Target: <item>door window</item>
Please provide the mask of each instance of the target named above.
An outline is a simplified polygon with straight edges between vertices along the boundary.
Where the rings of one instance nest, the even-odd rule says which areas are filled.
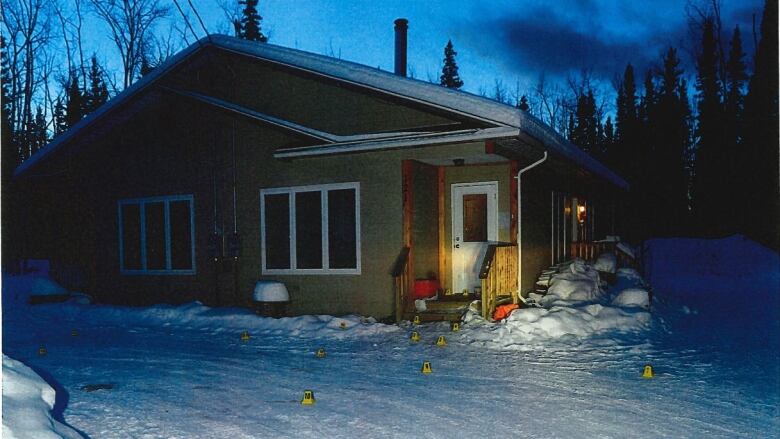
[[[488,241],[487,232],[487,194],[467,194],[463,195],[463,242],[484,242]]]

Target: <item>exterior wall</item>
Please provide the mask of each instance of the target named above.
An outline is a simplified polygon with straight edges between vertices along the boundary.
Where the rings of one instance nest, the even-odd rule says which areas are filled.
[[[438,232],[438,172],[437,167],[423,164],[419,162],[413,162],[413,182],[412,186],[413,202],[412,238],[414,257],[414,279],[427,278],[432,273],[438,278],[442,277],[438,274],[439,253]]]
[[[522,240],[521,259],[522,257],[521,288],[520,292],[525,296],[533,290],[537,278],[541,271],[549,267],[551,262],[551,235],[552,231],[551,214],[551,186],[549,180],[544,174],[545,170],[541,167],[530,170],[523,174],[521,188],[522,216],[520,230]]]
[[[261,132],[253,129],[241,134],[245,156],[239,158],[241,181],[239,196],[239,223],[243,225],[241,286],[248,291],[257,278],[272,279],[284,282],[291,294],[291,312],[300,314],[321,313],[335,314],[350,313],[387,317],[392,315],[394,305],[393,280],[389,274],[393,263],[403,244],[402,227],[402,211],[401,162],[405,159],[431,159],[461,155],[472,155],[485,151],[482,144],[449,145],[415,150],[378,152],[339,157],[305,159],[289,162],[281,162],[271,158],[271,152],[263,148],[253,150],[249,145],[263,140]],[[355,181],[360,183],[361,213],[361,275],[285,275],[261,276],[259,221],[259,189],[266,188]],[[431,194],[435,194],[436,178],[431,178]],[[415,206],[421,206],[424,201],[416,197]],[[417,229],[417,235],[425,233],[424,226]],[[434,241],[436,233],[430,232],[430,239]],[[431,195],[432,202],[435,207],[435,195]],[[429,256],[432,265],[435,261],[434,256]]]
[[[193,68],[191,72],[176,78],[173,87],[189,89],[205,94],[219,97],[250,109],[319,130],[340,135],[399,130],[442,124],[453,123],[450,119],[399,104],[383,97],[357,90],[342,82],[329,81],[312,75],[235,55],[218,53],[216,60]],[[241,92],[251,89],[251,93]]]
[[[382,318],[393,315],[393,280],[388,273],[403,243],[402,160],[448,161],[453,158],[482,155],[486,151],[483,142],[287,161],[273,159],[273,151],[279,147],[304,146],[307,140],[235,115],[229,116],[189,100],[164,94],[160,100],[129,118],[116,120],[116,126],[98,140],[83,139],[79,149],[60,161],[60,169],[47,170],[58,177],[34,177],[26,189],[47,194],[32,198],[31,212],[39,216],[42,240],[29,246],[46,249],[37,256],[52,255],[63,266],[77,267],[89,274],[85,289],[102,301],[135,304],[200,300],[215,305],[249,305],[254,282],[261,278],[283,281],[291,293],[291,314],[358,313]],[[263,275],[260,239],[260,189],[348,182],[360,183],[361,275]],[[234,98],[254,108],[337,133],[365,132],[448,122],[442,118],[332,85],[324,86],[309,78],[255,65],[251,81],[240,86],[254,91]],[[186,194],[194,196],[196,273],[192,275],[121,275],[119,269],[117,200]],[[535,169],[523,175],[522,292],[530,291],[537,274],[550,263],[550,179]],[[429,271],[438,272],[438,177],[436,167],[415,163],[413,240],[415,254],[414,277],[427,277]],[[451,185],[456,183],[498,181],[499,241],[510,241],[510,164],[446,167],[444,177],[444,248],[451,244]],[[215,264],[207,252],[210,236],[216,228],[225,237],[233,231],[234,223],[240,237],[240,257],[234,267]],[[446,251],[444,267],[445,288],[451,288],[451,259]]]
[[[133,117],[99,141],[84,147],[70,161],[68,185],[60,183],[48,187],[63,201],[51,215],[59,218],[59,224],[68,227],[44,235],[53,237],[48,254],[56,250],[62,265],[77,266],[88,272],[89,284],[86,289],[101,301],[141,305],[159,302],[179,303],[196,300],[219,305],[248,305],[256,279],[274,279],[285,283],[291,294],[290,312],[294,314],[329,314],[358,313],[383,318],[393,315],[393,281],[388,273],[402,245],[402,207],[401,164],[404,159],[421,160],[474,155],[485,152],[482,143],[451,145],[419,149],[368,153],[349,156],[280,161],[271,156],[277,145],[286,145],[299,141],[278,131],[241,118],[232,118],[196,105],[183,108],[176,100],[167,100]],[[356,182],[360,183],[361,275],[262,275],[260,236],[260,188],[326,184],[338,182]],[[117,200],[192,193],[194,198],[196,274],[192,275],[122,275],[119,271]],[[240,256],[237,274],[219,274],[223,268],[213,263],[207,252],[209,238],[215,226],[227,236],[233,229],[232,160],[233,138],[236,152],[236,223],[240,238]],[[421,210],[417,232],[418,240],[429,239],[433,250],[438,251],[435,232],[428,233],[427,228],[436,223],[436,168],[426,166],[431,172],[420,172],[420,194],[428,192],[429,201],[419,194],[417,206],[431,205],[431,212]],[[435,269],[438,255],[432,252],[429,265]],[[78,251],[65,251],[71,246]]]

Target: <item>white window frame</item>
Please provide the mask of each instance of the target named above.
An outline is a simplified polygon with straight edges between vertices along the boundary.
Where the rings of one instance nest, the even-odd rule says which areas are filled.
[[[264,188],[260,190],[260,217],[261,253],[262,259],[261,274],[266,275],[361,275],[361,237],[360,202],[360,183],[356,182],[271,188]],[[356,268],[329,268],[329,238],[328,215],[328,191],[350,189],[355,191],[355,236]],[[296,238],[296,223],[295,194],[299,192],[315,192],[320,191],[321,201],[321,220],[322,268],[316,269],[297,269]],[[265,195],[287,194],[289,202],[289,221],[290,233],[289,240],[290,268],[281,269],[275,268],[267,269],[265,214]]]
[[[119,263],[121,275],[196,275],[195,240],[194,195],[184,195],[162,196],[119,200],[117,209],[118,219]],[[191,268],[192,269],[171,269],[171,230],[169,204],[177,201],[189,201],[190,211]],[[145,204],[162,202],[164,207],[164,230],[166,269],[147,269],[146,246],[146,227]],[[128,205],[139,205],[140,219],[140,237],[141,269],[126,269],[124,265],[124,251],[122,207]]]

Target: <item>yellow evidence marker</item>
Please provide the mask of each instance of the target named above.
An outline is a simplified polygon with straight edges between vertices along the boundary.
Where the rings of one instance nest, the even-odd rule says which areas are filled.
[[[315,404],[315,399],[312,390],[304,390],[303,400],[302,398],[301,403],[303,405],[311,405]]]

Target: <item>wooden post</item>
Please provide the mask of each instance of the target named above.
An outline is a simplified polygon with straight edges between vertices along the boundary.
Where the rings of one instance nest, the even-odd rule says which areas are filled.
[[[509,207],[510,215],[510,231],[509,242],[517,245],[518,220],[517,216],[518,212],[517,204],[518,200],[518,186],[517,175],[519,168],[518,162],[515,160],[510,161],[509,174],[509,195],[510,209]]]
[[[445,287],[448,277],[446,261],[447,256],[451,246],[446,241],[446,235],[445,231],[447,214],[445,211],[445,176],[446,168],[442,166],[437,167],[438,189],[437,188],[438,203],[438,277],[441,289]]]
[[[402,163],[403,219],[403,235],[404,245],[410,248],[407,265],[408,273],[406,280],[406,297],[403,298],[403,302],[404,311],[406,311],[410,302],[408,295],[413,292],[414,266],[414,251],[412,235],[413,211],[413,160],[403,160]]]

